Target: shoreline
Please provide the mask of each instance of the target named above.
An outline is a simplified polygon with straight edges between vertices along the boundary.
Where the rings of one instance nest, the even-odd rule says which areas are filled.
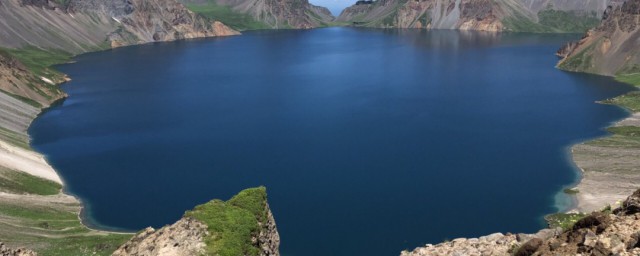
[[[558,210],[551,214],[562,213],[589,212],[601,209],[607,205],[591,210],[584,210],[584,201],[589,201],[591,200],[579,198],[580,193],[574,194],[565,193],[563,189],[572,189],[577,188],[584,182],[584,170],[574,158],[574,148],[580,145],[612,136],[612,134],[608,134],[603,136],[578,141],[574,143],[570,143],[565,150],[566,157],[570,157],[570,162],[577,176],[575,181],[564,187],[554,195],[554,207]],[[137,231],[129,231],[123,228],[102,225],[92,220],[89,213],[86,209],[87,203],[77,196],[64,190],[64,180],[53,167],[48,162],[45,155],[39,152],[35,148],[31,148],[31,151],[42,156],[47,164],[61,180],[62,189],[61,194],[74,198],[81,206],[78,216],[80,223],[85,227],[93,231],[103,232],[117,234],[135,234]],[[73,64],[77,62],[74,58],[81,55],[114,50],[121,48],[159,43],[168,43],[176,41],[186,41],[207,39],[228,36],[217,36],[213,37],[193,38],[187,38],[179,40],[155,42],[150,42],[103,49],[83,53],[71,56],[71,60],[60,64],[53,65],[52,68],[59,65]],[[66,95],[54,101],[48,106],[41,109],[31,121],[36,119],[50,109],[64,103],[69,96],[62,89],[60,90]],[[640,112],[636,113],[629,111],[629,116],[621,120],[611,122],[611,124],[604,128],[614,127],[628,119],[633,118],[635,113],[640,118]],[[620,201],[627,197],[633,190],[628,193],[622,193],[616,201]],[[64,76],[68,79],[63,82],[56,84],[56,86],[61,86],[72,80],[65,73]],[[31,126],[31,122],[27,129],[27,136],[29,136],[28,131]],[[613,105],[620,108],[627,109],[620,105]],[[0,140],[0,148],[5,141]],[[565,204],[560,204],[557,202],[568,202]],[[595,102],[599,105],[605,103]],[[372,29],[377,30],[380,28],[373,28]],[[585,72],[576,72],[580,74]],[[596,202],[602,203],[600,200]]]
[[[608,206],[615,207],[637,189],[636,184],[640,184],[640,174],[633,175],[633,169],[640,169],[639,161],[634,161],[628,157],[633,157],[640,149],[627,146],[623,144],[618,145],[610,142],[621,136],[609,130],[607,135],[571,145],[570,149],[571,159],[576,168],[575,170],[578,178],[575,184],[571,184],[568,188],[577,190],[576,194],[568,194],[563,191],[558,191],[574,199],[574,204],[562,213],[588,213],[601,210]],[[623,105],[598,102],[596,104],[603,104],[612,105],[628,111],[629,115],[625,118],[612,123],[604,129],[626,126],[640,127],[640,112],[634,112]],[[615,97],[621,97],[629,93]],[[628,92],[631,93],[639,89]]]

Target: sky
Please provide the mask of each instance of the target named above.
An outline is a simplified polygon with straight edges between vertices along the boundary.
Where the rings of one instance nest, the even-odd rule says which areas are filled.
[[[344,8],[345,8],[354,4],[358,0],[309,0],[309,2],[315,5],[320,6],[326,7],[331,11],[334,16],[338,16]]]

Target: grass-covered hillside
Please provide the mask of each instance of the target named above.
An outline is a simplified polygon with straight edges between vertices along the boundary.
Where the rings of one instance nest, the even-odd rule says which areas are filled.
[[[204,239],[207,246],[206,250],[208,255],[259,255],[260,251],[260,247],[254,241],[261,231],[268,220],[267,195],[265,186],[243,190],[228,201],[214,200],[196,207],[191,211],[186,212],[185,217],[191,217],[201,221],[208,226],[209,236]]]
[[[215,0],[205,0],[196,2],[186,1],[185,2],[186,7],[192,11],[211,19],[220,21],[230,27],[237,30],[241,31],[263,29],[268,29],[272,27],[262,22],[255,20],[252,16],[234,11],[231,7],[217,4]]]

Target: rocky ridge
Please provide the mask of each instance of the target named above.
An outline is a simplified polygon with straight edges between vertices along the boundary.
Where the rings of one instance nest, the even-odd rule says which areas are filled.
[[[461,238],[435,245],[430,244],[417,248],[410,252],[406,251],[402,252],[401,256],[452,255],[514,255],[519,256],[544,255],[640,255],[640,189],[628,197],[619,208],[613,211],[603,211],[595,212],[579,220],[570,228],[564,231],[560,229],[546,229],[532,235],[520,234],[505,234],[497,233],[482,237],[469,239]]]
[[[498,1],[486,0],[379,0],[369,4],[356,4],[344,10],[336,20],[343,22],[351,22],[356,25],[375,27],[413,28],[474,30],[487,31],[516,31],[539,32],[564,32],[582,29],[586,30],[600,15],[611,1],[605,0],[572,1],[552,0],[502,0]],[[575,27],[563,27],[567,24],[556,24],[556,19],[566,19],[565,23],[578,20],[578,23],[586,23]],[[548,21],[546,17],[551,17],[554,22]]]
[[[185,256],[194,255],[248,255],[275,256],[279,255],[280,238],[276,226],[275,220],[266,201],[266,191],[264,187],[243,190],[227,202],[223,202],[219,200],[214,200],[196,207],[192,210],[187,212],[184,217],[175,223],[156,230],[150,227],[137,234],[130,240],[118,248],[113,254],[114,256],[147,255]],[[238,211],[250,214],[257,230],[252,230],[243,229],[242,224],[237,223]],[[246,244],[229,243],[225,238],[240,236]],[[225,230],[225,227],[232,227],[232,231]],[[257,212],[251,212],[257,209]]]
[[[558,51],[558,55],[563,58],[559,62],[558,67],[564,70],[594,73],[611,76],[629,74],[640,73],[640,0],[628,0],[624,4],[617,6],[609,6],[604,13],[602,21],[599,26],[588,31],[581,40],[569,43]]]

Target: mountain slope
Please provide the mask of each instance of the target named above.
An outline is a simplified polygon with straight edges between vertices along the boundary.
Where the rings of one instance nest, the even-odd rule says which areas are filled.
[[[360,1],[355,5],[344,10],[336,20],[342,22],[350,22],[355,25],[373,27],[418,28],[496,31],[551,32],[582,32],[596,25],[602,12],[610,0],[594,0],[578,1],[556,0],[379,0],[374,2]]]
[[[605,13],[601,24],[597,27],[587,32],[580,41],[567,44],[557,54],[564,58],[559,62],[558,67],[564,70],[594,73],[612,76],[617,76],[621,79],[636,84],[640,84],[640,40],[640,0],[629,0],[620,6],[608,8]]]
[[[211,18],[219,20],[237,30],[294,28],[303,29],[326,26],[330,24],[334,18],[327,8],[311,5],[307,0],[179,0],[183,3],[190,9],[195,12]]]
[[[65,96],[55,85],[65,81],[66,76],[47,67],[68,61],[72,55],[114,47],[160,41],[168,41],[186,38],[232,35],[239,33],[218,22],[202,17],[190,11],[176,0],[115,0],[111,1],[93,0],[74,0],[62,1],[36,0],[3,0],[0,4],[0,76],[0,91],[25,101],[38,108],[47,106],[51,103]]]

